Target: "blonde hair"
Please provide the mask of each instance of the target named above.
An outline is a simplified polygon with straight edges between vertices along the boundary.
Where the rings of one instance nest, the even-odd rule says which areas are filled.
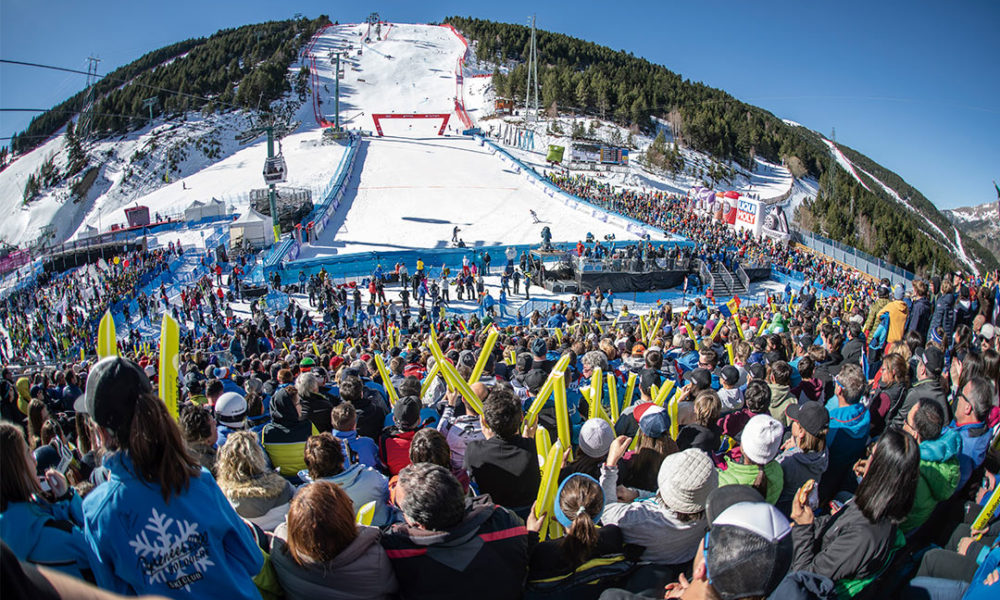
[[[717,393],[714,390],[708,389],[698,393],[693,403],[695,419],[699,424],[705,427],[709,427],[714,424],[718,420],[721,409],[721,402]]]
[[[258,477],[262,474],[269,471],[266,458],[263,450],[257,442],[255,434],[249,431],[240,431],[229,434],[223,447],[219,450],[216,463],[217,480],[220,487],[225,487],[229,483],[237,484],[246,482]]]
[[[912,356],[910,348],[904,341],[898,341],[891,344],[886,354],[898,354],[908,363]]]

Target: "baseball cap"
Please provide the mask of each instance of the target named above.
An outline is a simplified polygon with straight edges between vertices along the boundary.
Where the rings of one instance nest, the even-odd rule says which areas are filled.
[[[933,346],[927,346],[924,350],[921,360],[927,369],[935,377],[940,375],[944,366],[944,355],[940,350]]]
[[[652,438],[659,438],[669,432],[671,421],[668,412],[661,407],[651,403],[647,403],[646,408],[640,412],[638,408],[633,413],[639,424],[640,431],[646,436]]]
[[[595,418],[591,418],[584,422],[580,430],[579,437],[579,448],[585,454],[593,458],[600,458],[605,456],[608,452],[612,443],[615,438],[615,434],[609,423],[603,419]]]
[[[721,369],[720,376],[720,380],[727,385],[735,385],[738,383],[740,376],[739,370],[735,367],[731,365],[726,365]]]
[[[100,426],[117,433],[126,431],[131,425],[139,395],[145,393],[154,393],[148,378],[143,371],[136,363],[117,356],[103,358],[93,366],[87,378],[85,393],[77,398],[74,404],[74,411],[87,414]]]
[[[762,380],[766,379],[766,369],[763,364],[759,363],[754,363],[746,367],[748,374],[754,379],[758,379]]]
[[[705,507],[706,517],[709,524],[713,524],[716,518],[732,505],[743,502],[765,502],[765,498],[751,486],[742,484],[733,484],[719,487],[709,494]]]
[[[790,522],[775,507],[764,502],[740,502],[730,506],[715,518],[710,531],[705,540],[705,563],[708,577],[714,590],[724,600],[731,600],[747,597],[768,596],[781,583],[791,566],[794,550]]]
[[[406,396],[398,400],[393,408],[393,419],[397,426],[401,429],[409,431],[417,428],[420,420],[421,401],[415,396]]]
[[[662,382],[662,377],[655,369],[642,369],[639,374],[639,382],[640,390],[649,394],[653,384],[659,386]]]
[[[680,452],[676,452],[667,456],[661,464],[657,477],[657,483],[660,496],[667,508],[675,512],[688,514],[697,513],[703,510],[709,494],[718,487],[718,475],[713,462],[704,451],[692,448]]]
[[[632,347],[631,354],[643,355],[646,351],[646,347],[641,343],[637,343]]]
[[[741,444],[743,452],[752,462],[758,465],[765,465],[776,457],[781,445],[784,428],[779,422],[769,415],[765,414],[759,414],[752,417],[747,423],[741,435]]]
[[[979,335],[984,339],[988,340],[992,340],[997,332],[995,328],[992,324],[986,323],[981,326]]]
[[[785,414],[791,420],[796,422],[810,434],[816,437],[821,437],[824,435],[823,430],[827,429],[829,425],[829,413],[822,403],[817,401],[809,400],[800,404],[790,404],[786,409]]]
[[[695,384],[695,386],[702,389],[708,389],[711,385],[711,374],[707,369],[699,368],[685,373],[684,379]]]

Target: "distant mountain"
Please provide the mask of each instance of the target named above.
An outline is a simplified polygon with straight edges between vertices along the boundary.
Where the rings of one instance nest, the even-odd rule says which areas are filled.
[[[942,211],[947,218],[964,233],[975,239],[991,252],[996,260],[1000,260],[1000,213],[997,202],[995,201],[975,206]]]

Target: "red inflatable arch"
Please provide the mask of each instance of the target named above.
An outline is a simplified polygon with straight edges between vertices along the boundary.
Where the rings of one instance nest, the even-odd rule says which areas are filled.
[[[398,114],[394,113],[379,113],[377,114],[372,114],[375,129],[378,136],[383,136],[383,134],[380,122],[383,119],[441,119],[442,123],[438,131],[438,135],[443,135],[448,123],[451,113]]]

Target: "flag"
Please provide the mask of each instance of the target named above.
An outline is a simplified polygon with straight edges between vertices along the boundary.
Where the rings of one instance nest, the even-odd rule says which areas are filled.
[[[178,392],[177,388],[178,372],[179,337],[179,325],[169,314],[164,314],[162,318],[160,339],[159,376],[159,394],[168,411],[175,420],[178,418]]]
[[[97,348],[97,352],[100,359],[118,355],[117,342],[114,320],[109,309],[101,319],[99,325]]]
[[[734,296],[731,300],[720,306],[720,311],[722,315],[726,318],[732,317],[734,315],[738,312],[740,304],[739,298]]]

